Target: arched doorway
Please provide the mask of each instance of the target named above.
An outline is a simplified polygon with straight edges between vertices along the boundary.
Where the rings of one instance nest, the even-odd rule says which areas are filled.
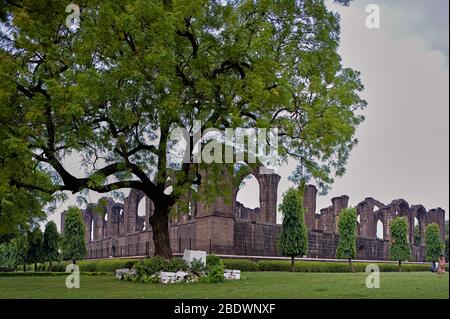
[[[260,194],[259,183],[254,175],[249,175],[242,181],[236,196],[236,200],[242,204],[246,207],[253,210],[260,207]]]
[[[242,180],[235,196],[234,206],[236,217],[247,220],[254,220],[260,217],[260,186],[258,181],[254,175],[250,174]]]
[[[378,220],[376,226],[376,238],[379,239],[385,239],[384,229],[384,225],[382,221],[380,220]]]
[[[137,213],[136,231],[143,231],[147,230],[146,213],[146,204],[145,197],[141,198],[138,204]]]

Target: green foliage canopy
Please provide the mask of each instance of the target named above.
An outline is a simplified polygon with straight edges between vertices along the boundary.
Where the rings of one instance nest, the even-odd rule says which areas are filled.
[[[142,190],[155,204],[155,212],[150,221],[155,237],[155,253],[168,257],[171,253],[167,222],[170,208],[188,192],[196,192],[192,186],[209,183],[217,186],[200,188],[223,190],[218,184],[228,182],[219,174],[202,180],[196,164],[185,163],[175,168],[172,194],[165,193],[171,167],[167,154],[171,129],[177,126],[192,128],[195,121],[200,121],[202,132],[211,127],[222,131],[228,128],[278,128],[280,162],[293,158],[299,163],[291,179],[297,183],[315,178],[321,191],[326,193],[334,177],[343,175],[350,152],[357,143],[354,133],[364,117],[358,112],[367,105],[359,96],[363,88],[357,71],[343,67],[338,52],[340,31],[338,15],[329,11],[323,0],[283,1],[217,1],[195,0],[152,1],[134,0],[79,1],[82,15],[79,28],[76,32],[65,25],[67,1],[25,0],[19,3],[8,1],[1,14],[5,22],[0,27],[2,33],[0,53],[1,107],[10,117],[3,122],[10,140],[17,141],[30,163],[40,163],[40,172],[52,178],[52,186],[42,180],[12,175],[10,184],[50,193],[65,191],[76,193],[88,189],[102,193],[131,188]],[[64,165],[64,159],[76,152],[87,170],[84,177],[73,176]],[[348,5],[350,1],[338,0],[340,4]]]

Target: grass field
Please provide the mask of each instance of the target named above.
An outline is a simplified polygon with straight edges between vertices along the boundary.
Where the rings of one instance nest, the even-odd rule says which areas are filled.
[[[0,278],[0,298],[116,298],[120,299],[131,298],[178,298],[182,299],[247,298],[299,299],[308,298],[354,298],[358,299],[367,298],[379,299],[408,298],[449,298],[449,277],[448,273],[441,277],[435,274],[426,272],[404,273],[381,273],[380,289],[368,289],[365,285],[366,273],[298,273],[276,272],[247,272],[242,274],[241,281],[227,281],[222,284],[197,283],[191,284],[173,284],[169,285],[136,283],[120,281],[111,275],[94,277],[81,276],[80,289],[66,289],[65,284],[65,277],[6,277]]]

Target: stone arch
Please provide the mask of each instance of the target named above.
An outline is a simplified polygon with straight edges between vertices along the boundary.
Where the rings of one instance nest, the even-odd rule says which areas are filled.
[[[376,237],[377,239],[381,239],[385,240],[385,227],[383,221],[381,219],[377,219],[376,226]]]
[[[239,202],[245,206],[247,208],[254,210],[258,208],[260,208],[260,189],[259,180],[257,180],[254,174],[248,174],[242,181],[240,187],[238,187],[235,193],[235,201]],[[247,195],[247,193],[251,190],[256,190],[257,194],[258,194],[257,198],[257,202],[255,203],[248,202],[245,197],[248,197],[246,196],[241,196],[243,195]],[[243,186],[242,183],[246,183]]]
[[[138,206],[140,202],[145,196],[143,192],[139,190],[133,189],[130,192],[129,196],[124,199],[124,208],[126,224],[126,228],[125,231],[127,234],[139,231],[138,228]]]
[[[389,209],[386,206],[381,209],[377,210],[374,214],[374,228],[375,238],[378,239],[389,240],[389,226],[388,226],[390,219]],[[382,233],[381,231],[382,228]]]
[[[425,244],[425,231],[427,223],[427,212],[426,208],[422,205],[413,205],[411,208],[411,213],[409,225],[410,225],[409,230],[409,239],[410,243],[414,243],[415,229],[415,220],[417,220],[419,227],[419,243],[420,245]]]
[[[240,185],[242,181],[249,175],[253,175],[257,180],[259,187],[259,215],[258,221],[265,223],[276,224],[277,214],[277,197],[278,185],[281,178],[279,175],[263,167],[259,167],[252,170],[246,175],[241,177],[234,181],[235,185]],[[236,200],[239,191],[239,187],[236,187],[233,191],[232,204],[233,202],[233,209],[236,217],[238,214],[238,210],[242,208]]]
[[[377,214],[381,209],[385,207],[385,205],[379,201],[371,197],[368,197],[357,205],[357,211],[360,217],[360,236],[363,237],[375,239],[377,238],[377,220],[380,218]]]
[[[359,210],[358,209],[356,210],[357,216],[357,235],[358,237],[361,236],[361,214]]]
[[[413,243],[414,241],[414,230],[413,232],[414,226],[414,219],[412,216],[410,207],[407,201],[403,199],[396,199],[398,200],[393,200],[391,204],[390,203],[391,209],[391,213],[390,220],[391,220],[397,217],[402,217],[406,218],[408,225],[408,234],[407,239],[409,243]],[[390,225],[387,226],[390,227]]]
[[[145,198],[142,198],[139,202],[137,208],[137,216],[136,227],[136,231],[141,231],[146,230],[146,213],[147,215],[146,208],[146,203]]]
[[[94,233],[94,220],[92,217],[89,222],[90,227],[89,228],[89,239],[90,237],[89,242],[90,242],[94,241],[94,236],[95,238]]]

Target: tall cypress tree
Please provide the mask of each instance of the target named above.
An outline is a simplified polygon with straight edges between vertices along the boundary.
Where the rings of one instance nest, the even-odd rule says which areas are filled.
[[[50,266],[50,271],[52,271],[52,262],[58,260],[59,254],[58,250],[60,237],[55,223],[51,221],[46,224],[44,233],[43,244],[43,261],[49,262]]]
[[[30,231],[27,232],[28,250],[25,258],[25,262],[28,264],[34,264],[34,271],[37,271],[37,263],[38,263],[42,261],[42,232],[40,228],[36,227]]]
[[[84,259],[87,253],[86,247],[84,239],[85,232],[80,210],[75,207],[69,207],[67,213],[65,217],[63,243],[63,253],[64,259],[68,260],[72,260],[73,264],[76,264],[76,260]]]
[[[295,271],[294,262],[295,256],[301,256],[307,254],[308,244],[308,234],[304,219],[304,213],[303,200],[298,190],[291,188],[283,195],[283,200],[280,209],[283,215],[282,228],[278,244],[282,255],[291,257],[291,271]]]
[[[408,225],[407,220],[403,217],[398,217],[391,221],[390,225],[392,242],[390,246],[389,254],[390,260],[394,260],[399,262],[399,271],[401,271],[401,264],[402,260],[407,260],[411,258],[411,252],[409,244],[407,239],[408,233]]]
[[[352,259],[356,258],[356,237],[357,217],[356,208],[349,208],[341,210],[338,221],[339,241],[336,253],[336,258],[341,259],[347,259],[351,268],[352,272],[355,272],[354,268],[352,264]]]
[[[432,223],[427,226],[425,235],[426,237],[426,259],[427,261],[431,261],[433,262],[438,260],[440,256],[443,252],[444,247],[444,243],[440,240],[440,232],[438,224],[434,223]]]

